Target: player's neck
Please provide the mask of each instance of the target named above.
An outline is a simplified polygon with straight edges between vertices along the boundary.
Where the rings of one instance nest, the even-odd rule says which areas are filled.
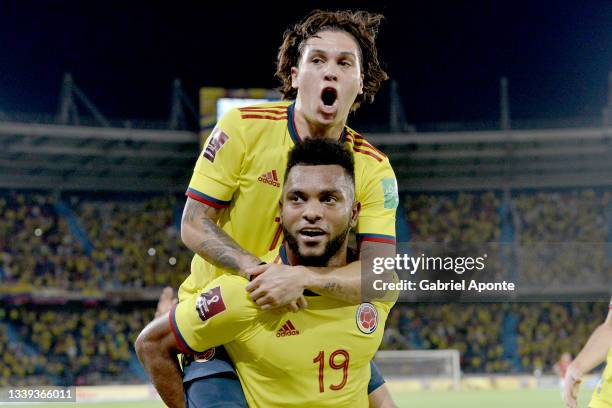
[[[297,103],[294,112],[294,121],[297,133],[303,139],[308,137],[325,138],[329,138],[335,140],[339,140],[346,124],[346,119],[339,123],[329,124],[322,124],[318,122],[310,120],[301,112]]]
[[[327,265],[323,265],[323,267],[339,267],[347,265],[347,243],[345,243],[330,259],[327,263]],[[299,260],[295,254],[288,245],[285,244],[285,248],[288,260],[290,265],[299,265]]]

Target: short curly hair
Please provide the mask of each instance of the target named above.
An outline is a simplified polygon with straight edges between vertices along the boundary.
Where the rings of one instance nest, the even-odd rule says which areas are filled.
[[[291,86],[291,67],[297,67],[304,44],[310,38],[325,30],[343,31],[353,36],[359,46],[361,67],[363,71],[363,93],[357,97],[353,105],[353,110],[358,108],[363,101],[371,103],[382,82],[388,79],[387,73],[382,69],[378,60],[378,54],[375,41],[380,23],[385,17],[381,14],[376,14],[363,11],[338,11],[334,12],[321,10],[314,10],[300,22],[284,32],[282,45],[279,49],[277,60],[277,69],[275,75],[281,82],[280,92],[285,99],[295,99],[298,91]]]

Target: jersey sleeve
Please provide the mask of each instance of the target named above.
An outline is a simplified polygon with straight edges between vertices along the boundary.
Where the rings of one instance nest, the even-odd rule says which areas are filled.
[[[364,170],[364,190],[361,197],[357,198],[361,201],[361,210],[359,216],[357,227],[357,237],[359,242],[366,241],[370,241],[394,244],[396,235],[395,228],[395,224],[396,210],[399,202],[397,182],[395,175],[388,159],[386,157],[382,162],[377,163],[376,167]]]
[[[246,150],[246,146],[239,123],[240,115],[238,110],[234,109],[224,115],[217,124],[208,138],[195,166],[186,195],[194,199],[216,208],[225,208],[229,206],[233,194],[238,187],[243,162]]]
[[[179,346],[186,353],[195,353],[236,340],[249,331],[258,313],[258,309],[248,296],[245,286],[248,282],[242,277],[230,275],[223,275],[213,280],[201,291],[178,303],[170,312],[170,325]]]
[[[395,303],[395,301],[383,300],[377,300],[372,302],[382,314],[382,319],[380,320],[384,323],[385,322],[387,317]]]

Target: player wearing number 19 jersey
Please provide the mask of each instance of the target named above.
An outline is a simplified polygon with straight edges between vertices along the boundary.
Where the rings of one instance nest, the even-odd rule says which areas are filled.
[[[282,406],[365,407],[369,405],[368,386],[371,376],[370,362],[381,341],[385,321],[393,302],[375,302],[356,305],[306,292],[309,306],[296,313],[281,314],[259,308],[245,290],[248,280],[234,275],[224,274],[209,283],[200,293],[186,297],[169,315],[169,324],[175,337],[174,343],[185,353],[200,354],[212,347],[223,345],[235,365],[249,406],[266,407]],[[353,155],[344,146],[326,139],[309,139],[292,150],[288,160],[286,180],[283,187],[280,214],[286,241],[277,251],[272,251],[263,259],[268,262],[309,266],[342,266],[348,264],[347,234],[358,221],[360,205],[355,199]]]
[[[322,296],[306,296],[309,307],[298,312],[281,314],[261,310],[249,297],[244,288],[249,281],[241,277],[225,274],[211,281],[199,295],[194,295],[179,303],[171,314],[172,327],[184,352],[196,353],[223,344],[236,367],[249,407],[368,407],[368,383],[370,379],[370,361],[381,343],[385,321],[392,303],[377,302],[354,305]],[[287,262],[283,247],[263,259]]]
[[[216,208],[226,208],[217,224],[240,245],[258,257],[279,246],[282,241],[278,210],[288,151],[304,138],[297,133],[294,123],[294,104],[290,102],[275,102],[231,110],[217,124],[197,161],[187,193],[189,197]],[[345,127],[338,137],[353,154],[355,162],[356,199],[362,206],[356,230],[360,241],[367,240],[395,244],[395,213],[398,202],[396,179],[387,157],[352,129]],[[179,300],[196,292],[222,273],[223,269],[215,268],[196,254],[192,262],[191,274],[182,284],[179,291]]]

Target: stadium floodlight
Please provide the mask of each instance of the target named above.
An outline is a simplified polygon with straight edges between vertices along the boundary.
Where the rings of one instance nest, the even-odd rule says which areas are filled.
[[[430,388],[434,383],[441,384],[448,384],[449,388],[458,389],[460,385],[461,374],[460,369],[460,354],[458,350],[446,349],[444,350],[386,350],[377,352],[375,358],[375,362],[385,378],[392,380],[412,380],[422,382],[423,388]]]

